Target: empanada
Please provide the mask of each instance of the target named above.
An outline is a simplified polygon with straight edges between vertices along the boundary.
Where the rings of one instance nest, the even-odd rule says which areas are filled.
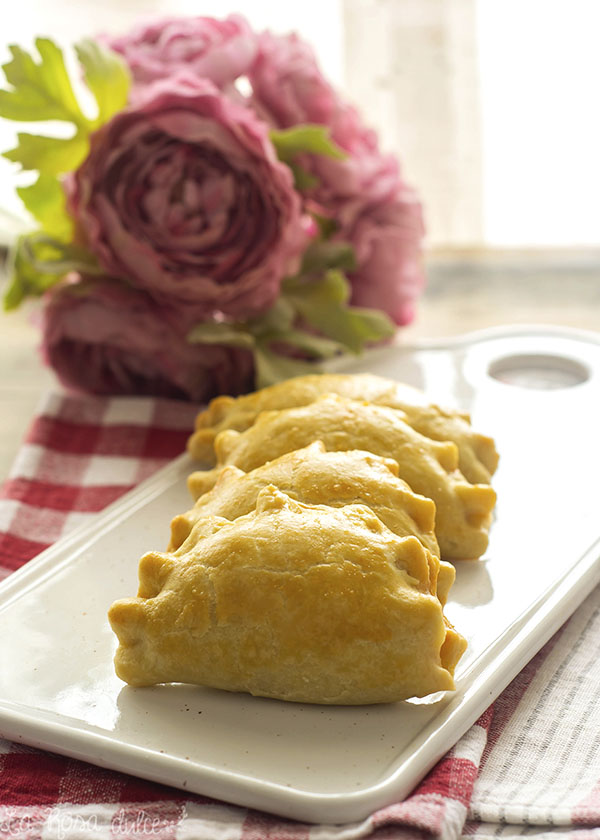
[[[196,458],[210,465],[214,463],[213,441],[219,432],[228,429],[243,431],[251,426],[260,412],[267,410],[279,410],[309,404],[325,393],[335,393],[348,398],[369,402],[402,411],[404,420],[423,436],[439,441],[453,440],[459,451],[459,469],[470,483],[489,483],[499,461],[493,439],[472,430],[468,413],[440,407],[429,402],[421,391],[404,384],[372,374],[315,374],[293,378],[241,397],[220,396],[212,400],[208,408],[199,414],[196,421],[196,430],[189,440],[189,451]]]
[[[444,562],[440,570],[438,543],[434,534],[435,504],[431,499],[416,495],[406,483],[398,478],[398,466],[395,461],[358,450],[328,452],[320,441],[284,455],[247,473],[234,466],[224,468],[212,490],[199,496],[194,508],[172,519],[170,551],[178,549],[189,536],[196,522],[205,516],[215,515],[231,520],[254,509],[258,494],[266,485],[273,485],[295,500],[311,504],[326,504],[336,507],[357,503],[367,505],[390,530],[399,536],[416,536],[432,555],[429,589],[432,594],[438,594],[443,604],[455,575],[453,567]],[[196,473],[188,479],[193,493]]]
[[[453,670],[465,647],[464,639],[445,622],[439,600],[428,592],[429,554],[416,537],[397,537],[363,504],[336,508],[298,503],[270,485],[259,492],[255,511],[231,521],[213,516],[199,521],[186,545],[173,554],[148,553],[141,559],[139,596],[114,603],[108,616],[120,643],[114,660],[118,676],[135,686],[172,682],[183,682],[293,701],[330,704],[357,704],[389,702],[454,688]]]
[[[200,473],[193,480],[208,489],[215,481],[222,467],[232,464],[247,472],[283,454],[303,447],[316,440],[322,440],[327,450],[340,451],[353,449],[366,450],[380,456],[394,459],[399,464],[399,476],[406,481],[414,492],[432,499],[436,506],[436,535],[443,559],[472,559],[481,556],[487,547],[489,526],[496,496],[490,484],[469,484],[458,470],[458,450],[455,443],[434,441],[420,434],[404,421],[400,411],[334,395],[326,395],[305,406],[277,411],[264,411],[246,431],[240,433],[232,430],[221,432],[214,441],[218,466],[214,470]]]

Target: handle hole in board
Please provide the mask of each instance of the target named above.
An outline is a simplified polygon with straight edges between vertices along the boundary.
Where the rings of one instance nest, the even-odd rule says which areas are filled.
[[[515,354],[499,358],[491,362],[488,367],[488,374],[493,378],[505,384],[525,388],[541,390],[554,390],[568,388],[581,384],[589,379],[590,374],[588,368],[577,360],[563,356],[539,353],[541,354]]]

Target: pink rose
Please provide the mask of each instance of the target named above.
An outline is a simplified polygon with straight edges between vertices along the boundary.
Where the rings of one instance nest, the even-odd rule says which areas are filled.
[[[313,123],[328,126],[337,144],[352,155],[378,153],[376,133],[364,126],[356,110],[340,96],[322,74],[312,47],[295,34],[284,36],[277,36],[265,31],[258,36],[258,54],[247,75],[252,87],[251,105],[275,128],[288,128],[303,123]]]
[[[222,89],[230,84],[239,76],[245,74],[254,59],[256,51],[256,37],[244,18],[238,15],[232,15],[221,21],[210,17],[169,18],[148,23],[137,27],[127,34],[119,37],[101,36],[100,40],[113,50],[122,55],[129,67],[136,87],[184,72],[188,72],[199,78],[206,78]]]
[[[314,123],[327,126],[335,143],[348,153],[347,159],[339,160],[322,156],[307,155],[301,163],[320,180],[319,186],[309,191],[309,197],[322,205],[344,226],[353,222],[352,212],[355,208],[341,205],[353,200],[358,203],[357,212],[366,201],[375,202],[390,199],[401,184],[397,161],[392,155],[382,155],[379,149],[376,133],[364,125],[356,109],[339,96],[322,74],[312,48],[295,34],[287,36],[275,36],[267,32],[259,36],[259,50],[255,61],[248,74],[253,90],[251,101],[256,110],[276,128],[288,128],[300,123]],[[346,218],[338,219],[340,209]]]
[[[394,202],[380,204],[366,209],[353,226],[349,238],[354,247],[358,269],[350,278],[352,287],[352,303],[357,306],[375,308],[385,311],[398,325],[406,325],[414,319],[415,305],[424,285],[424,275],[420,245],[424,232],[421,205],[412,192],[405,188]]]
[[[310,169],[319,179],[319,184],[312,192],[313,200],[323,213],[334,219],[338,228],[334,238],[352,244],[358,269],[349,276],[352,290],[351,301],[354,305],[384,310],[397,325],[405,325],[413,321],[416,302],[425,284],[422,244],[425,233],[422,206],[415,192],[401,180],[397,162],[392,156],[383,156],[375,149],[340,161],[324,157],[314,160]]]
[[[342,235],[349,230],[366,206],[393,201],[400,191],[405,188],[400,178],[398,164],[394,157],[382,155],[378,152],[373,154],[367,153],[348,157],[342,160],[321,156],[311,156],[311,161],[305,165],[320,181],[310,192],[311,200],[322,207],[324,214],[335,219]]]
[[[148,395],[204,402],[220,393],[242,393],[253,386],[253,356],[246,351],[218,345],[191,344],[186,341],[185,335],[190,326],[181,315],[161,307],[146,294],[109,279],[91,280],[73,275],[47,293],[42,322],[42,352],[46,362],[52,366],[62,383],[68,387],[99,395]]]
[[[248,75],[253,88],[252,105],[277,128],[286,128],[300,122],[318,123],[328,127],[332,138],[348,155],[342,160],[314,155],[304,155],[299,163],[317,178],[318,184],[305,192],[305,198],[314,210],[334,220],[337,226],[336,238],[352,243],[359,269],[350,277],[353,304],[385,310],[398,325],[408,323],[414,315],[414,303],[424,283],[421,248],[424,231],[421,206],[414,192],[403,183],[396,158],[380,151],[376,134],[364,125],[356,109],[339,96],[322,75],[312,49],[296,36],[280,37],[267,33],[259,37],[259,53]]]
[[[294,269],[305,242],[299,198],[294,189],[290,169],[277,160],[266,126],[249,110],[229,100],[209,82],[184,76],[148,87],[145,98],[114,116],[92,136],[90,153],[75,174],[68,203],[88,246],[109,276],[123,279],[169,304],[186,304],[198,321],[218,311],[233,317],[247,318],[268,308],[278,296],[281,279]]]
[[[338,104],[337,96],[331,86],[322,75],[311,47],[295,34],[284,36],[275,36],[267,31],[258,36],[258,54],[248,73],[253,92],[252,102],[259,112],[265,115],[273,125],[279,128],[286,128],[302,123],[331,124]]]
[[[312,201],[323,214],[336,220],[337,230],[333,238],[352,244],[358,269],[349,276],[352,291],[351,302],[355,305],[383,310],[397,325],[405,325],[413,321],[416,302],[425,284],[422,244],[425,233],[422,206],[415,192],[401,181],[397,161],[391,156],[383,156],[377,150],[342,159],[315,158],[310,170],[319,177],[319,184],[312,192]]]

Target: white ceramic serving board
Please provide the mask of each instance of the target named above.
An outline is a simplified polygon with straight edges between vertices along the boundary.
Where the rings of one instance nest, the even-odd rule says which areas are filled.
[[[422,387],[435,401],[471,410],[474,427],[495,437],[502,461],[493,482],[499,497],[489,550],[481,562],[461,562],[447,608],[448,617],[468,639],[469,647],[457,670],[457,691],[419,701],[368,707],[324,707],[294,704],[180,685],[131,689],[113,674],[112,659],[116,645],[105,615],[112,600],[136,593],[138,560],[144,551],[166,545],[170,517],[190,506],[184,479],[193,466],[185,455],[98,516],[93,527],[73,532],[0,585],[0,734],[8,738],[213,797],[310,822],[348,822],[361,819],[378,807],[404,798],[600,581],[600,530],[598,479],[600,472],[600,341],[592,335],[548,328],[487,331],[440,344],[387,348],[335,369],[368,370]]]

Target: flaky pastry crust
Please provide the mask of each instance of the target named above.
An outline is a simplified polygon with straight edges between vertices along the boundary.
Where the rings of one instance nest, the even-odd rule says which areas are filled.
[[[416,537],[395,536],[364,504],[338,508],[296,502],[271,485],[259,491],[254,511],[231,521],[214,516],[199,520],[185,544],[174,554],[147,553],[140,562],[138,597],[118,601],[110,608],[109,620],[120,641],[115,660],[117,675],[133,686],[170,682],[183,682],[293,701],[330,704],[356,704],[390,702],[454,688],[453,670],[465,647],[464,639],[445,621],[440,601],[428,591],[429,553]]]
[[[226,429],[244,431],[254,423],[259,413],[269,410],[280,410],[309,404],[324,394],[330,393],[403,411],[403,419],[423,436],[439,441],[453,441],[458,447],[460,470],[469,483],[489,483],[498,463],[498,458],[493,439],[472,430],[468,413],[438,406],[429,402],[421,391],[405,384],[372,374],[318,374],[296,377],[241,397],[220,396],[212,400],[207,409],[199,414],[196,421],[196,430],[189,440],[188,449],[194,457],[210,466],[215,462],[213,443],[218,433]]]
[[[305,406],[261,413],[252,426],[242,432],[227,430],[218,435],[214,442],[218,467],[200,474],[193,480],[210,490],[224,465],[234,465],[247,472],[271,460],[320,439],[329,451],[364,450],[395,460],[399,466],[399,476],[418,494],[432,499],[436,506],[436,535],[443,560],[478,558],[483,554],[488,544],[488,531],[496,498],[495,492],[489,484],[470,485],[458,469],[458,449],[454,443],[433,441],[413,429],[403,418],[400,411],[334,395],[326,395]]]

